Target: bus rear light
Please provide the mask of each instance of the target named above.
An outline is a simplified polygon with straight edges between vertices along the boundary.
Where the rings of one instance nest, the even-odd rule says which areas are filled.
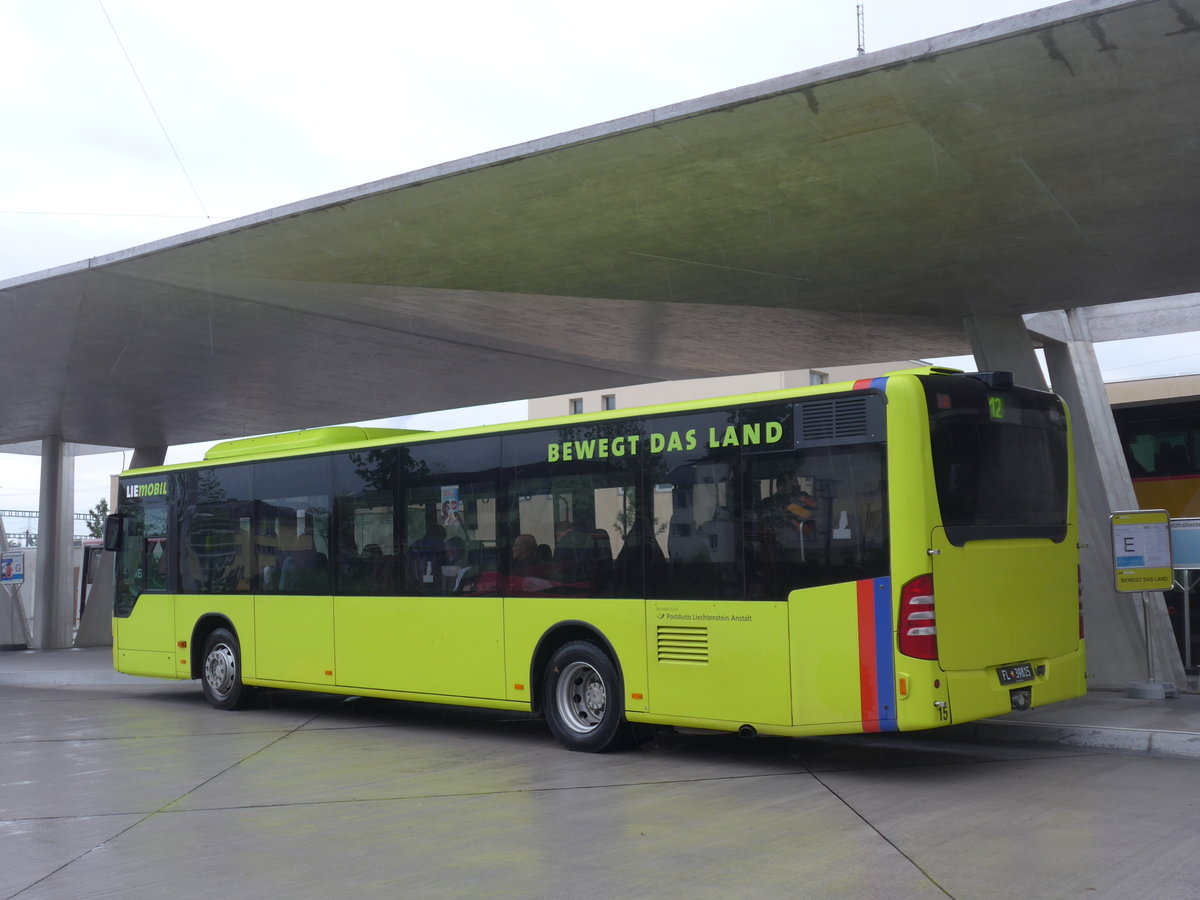
[[[931,660],[937,659],[937,628],[932,575],[926,574],[910,580],[901,589],[900,615],[898,644],[901,653],[910,657]]]

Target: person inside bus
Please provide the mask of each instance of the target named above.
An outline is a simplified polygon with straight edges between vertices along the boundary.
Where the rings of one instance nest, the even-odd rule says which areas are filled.
[[[623,545],[613,565],[612,576],[612,590],[623,596],[638,596],[645,590],[652,594],[661,589],[668,576],[668,569],[665,555],[654,534],[655,530],[652,523],[639,516],[632,523],[623,540]]]
[[[553,558],[559,580],[570,583],[592,583],[597,576],[599,566],[611,564],[612,556],[607,531],[590,529],[581,523],[573,523],[569,520],[562,520],[557,524],[555,532],[556,536]]]
[[[445,529],[435,522],[429,522],[424,535],[413,542],[409,548],[409,554],[412,580],[427,586],[433,585],[443,563],[445,546]]]
[[[1189,472],[1191,468],[1186,447],[1166,442],[1162,442],[1155,455],[1155,475],[1168,475],[1185,474]]]
[[[555,559],[572,558],[577,551],[588,551],[591,547],[591,537],[588,532],[578,527],[570,520],[564,519],[557,523],[555,530]]]
[[[390,588],[391,576],[390,569],[391,565],[390,558],[385,556],[382,547],[378,544],[372,543],[364,546],[361,555],[361,564],[362,582],[364,586],[374,591],[385,591]]]
[[[785,545],[793,545],[795,537],[810,538],[815,535],[816,521],[814,517],[817,507],[816,499],[801,486],[802,477],[793,473],[782,473],[777,480],[775,492],[763,502],[762,507],[766,519],[776,531],[776,536]]]
[[[462,538],[456,537],[448,537],[445,542],[445,552],[443,565],[449,567],[460,567],[466,564],[466,551],[465,542]]]
[[[471,579],[477,576],[478,570],[470,564],[465,541],[458,537],[448,537],[445,542],[445,549],[443,561],[440,572],[442,577],[443,590],[448,593],[459,593],[464,589],[464,585]]]
[[[539,561],[537,552],[538,542],[533,535],[526,533],[521,533],[513,540],[511,574],[518,577],[546,577],[546,571]]]
[[[353,588],[361,582],[364,563],[356,542],[352,527],[348,528],[343,525],[337,536],[336,551],[334,555],[338,585]]]

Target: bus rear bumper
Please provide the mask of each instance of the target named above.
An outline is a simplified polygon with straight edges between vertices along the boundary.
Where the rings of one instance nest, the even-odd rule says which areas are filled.
[[[990,666],[981,670],[951,671],[945,673],[948,688],[952,722],[958,724],[1023,709],[1043,706],[1083,695],[1086,691],[1084,672],[1084,654],[1082,644],[1078,650],[1061,656],[1021,661],[1029,664],[1033,677],[1027,680],[1012,666]]]

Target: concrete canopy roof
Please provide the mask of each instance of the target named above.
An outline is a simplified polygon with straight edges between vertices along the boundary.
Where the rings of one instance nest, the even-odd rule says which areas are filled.
[[[0,310],[8,335],[0,375],[14,390],[0,419],[0,444],[57,434],[66,440],[124,446],[155,446],[656,380],[964,353],[963,316],[1017,314],[1200,290],[1200,2],[1196,0],[1078,0],[1025,15],[332,194],[50,272],[0,283]]]

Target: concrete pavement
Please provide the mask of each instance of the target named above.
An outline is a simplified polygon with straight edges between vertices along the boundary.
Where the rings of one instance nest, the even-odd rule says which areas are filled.
[[[1126,698],[1121,692],[1093,691],[1084,697],[1046,707],[929,733],[932,738],[946,733],[957,739],[1042,743],[1098,749],[1125,750],[1167,756],[1200,758],[1200,693],[1183,693],[1171,700],[1136,700]],[[126,675],[113,671],[111,647],[96,647],[48,651],[13,651],[0,653],[0,685],[40,687],[106,685],[140,688],[181,684]],[[198,682],[185,682],[194,692],[199,692]]]
[[[1200,804],[1197,761],[1145,753],[1105,752],[1071,743],[994,743],[972,725],[933,733],[797,740],[666,733],[634,751],[600,756],[565,752],[535,718],[508,713],[286,692],[268,692],[256,708],[233,714],[208,708],[196,684],[132,678],[110,672],[105,649],[0,655],[0,896],[3,900],[254,898],[552,898],[960,898],[1191,898],[1200,882],[1200,861],[1194,852],[1194,811]],[[1192,697],[1160,704],[1093,697],[1054,708],[1056,716],[1023,727],[1051,732],[1079,716],[1078,728],[1183,733],[1196,722]]]

